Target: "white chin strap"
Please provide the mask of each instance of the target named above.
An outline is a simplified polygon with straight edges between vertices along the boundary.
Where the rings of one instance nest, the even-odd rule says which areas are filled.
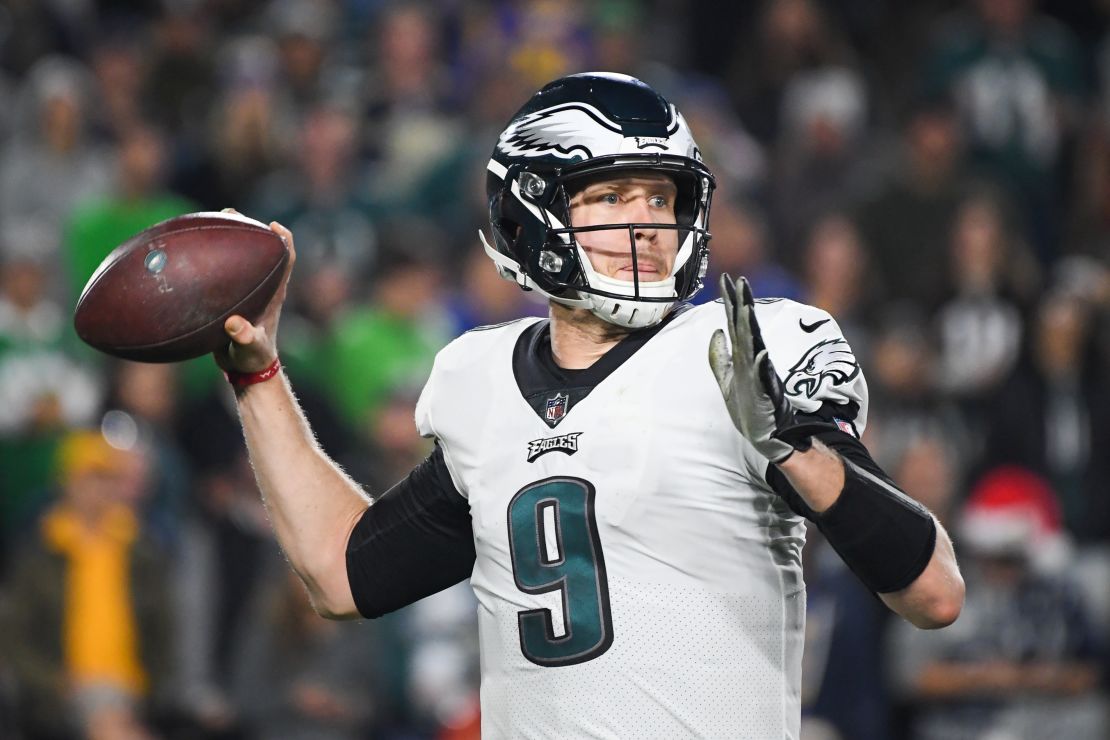
[[[642,301],[632,297],[616,298],[587,293],[580,294],[589,301],[588,307],[595,316],[607,322],[631,329],[645,328],[660,323],[677,298],[674,286],[675,280],[673,274],[663,280],[650,282],[639,281],[639,296],[649,298],[670,298],[670,301]],[[580,261],[590,287],[619,295],[633,293],[635,289],[633,282],[612,278],[596,272],[584,250],[579,245],[578,249]]]
[[[626,328],[635,329],[653,326],[662,320],[673,305],[674,301],[662,302],[615,298],[586,294],[590,301],[590,310],[596,316],[606,321]],[[652,297],[674,297],[674,281],[673,277],[663,281],[649,283],[641,282],[639,287],[641,296]],[[608,290],[613,289],[620,291],[626,290],[630,286],[629,282],[606,279],[593,281],[597,287]]]
[[[695,234],[691,230],[678,250],[670,276],[662,280],[649,282],[639,281],[639,297],[671,300],[637,300],[630,295],[635,292],[637,286],[633,282],[615,279],[596,272],[588,256],[579,244],[578,249],[579,258],[589,286],[611,293],[629,295],[624,298],[615,298],[586,293],[580,294],[588,299],[591,312],[603,320],[624,327],[634,329],[649,327],[661,322],[677,300],[675,285],[675,273],[692,257]]]

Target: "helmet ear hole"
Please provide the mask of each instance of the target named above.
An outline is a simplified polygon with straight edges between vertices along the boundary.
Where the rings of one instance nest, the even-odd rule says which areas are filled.
[[[498,248],[503,249],[512,245],[515,241],[515,231],[512,226],[503,220],[491,220],[491,225]]]

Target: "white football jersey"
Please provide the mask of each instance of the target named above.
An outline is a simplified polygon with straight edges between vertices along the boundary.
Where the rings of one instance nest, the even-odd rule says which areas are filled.
[[[477,560],[470,580],[479,602],[484,738],[798,738],[805,599],[801,562],[805,526],[763,480],[768,463],[735,430],[707,361],[709,336],[726,321],[719,301],[679,312],[580,400],[555,392],[536,408],[522,394],[513,360],[515,345],[539,320],[527,319],[464,334],[440,352],[415,412],[420,433],[438,438],[456,488],[469,501]],[[845,410],[837,424],[858,435],[866,422],[867,385],[837,325],[825,311],[785,300],[757,301],[756,312],[772,360],[797,408],[814,413],[826,402]]]

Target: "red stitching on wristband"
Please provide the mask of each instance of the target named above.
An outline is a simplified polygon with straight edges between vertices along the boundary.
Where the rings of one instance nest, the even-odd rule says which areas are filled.
[[[244,388],[248,386],[266,381],[277,375],[281,370],[282,366],[279,358],[275,357],[273,361],[268,367],[261,371],[253,373],[241,373],[233,371],[225,371],[224,374],[228,382],[235,388]]]

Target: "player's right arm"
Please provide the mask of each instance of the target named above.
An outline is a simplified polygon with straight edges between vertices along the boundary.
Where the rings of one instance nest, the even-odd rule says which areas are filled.
[[[291,566],[307,586],[314,608],[323,615],[336,619],[358,615],[346,574],[346,542],[370,502],[361,489],[332,462],[319,446],[285,376],[279,372],[274,378],[238,389],[236,393],[239,414],[250,459],[272,527]],[[231,343],[216,354],[217,363],[226,371],[246,374],[262,372],[277,359],[276,334],[286,288],[296,256],[291,232],[274,222],[270,228],[287,243],[291,255],[281,287],[255,325],[240,316],[231,316],[224,324]]]
[[[238,408],[250,459],[273,529],[291,565],[306,585],[316,612],[330,618],[375,617],[402,607],[468,577],[475,559],[468,504],[455,488],[440,448],[371,505],[369,498],[320,448],[285,376],[279,375],[237,389]],[[275,223],[270,226],[289,245],[291,257],[282,286],[256,325],[234,315],[224,325],[231,342],[215,356],[226,371],[252,375],[272,366],[277,356],[275,340],[280,312],[295,255],[291,232]]]
[[[350,618],[358,615],[346,572],[346,545],[353,529],[370,505],[361,489],[326,456],[317,443],[286,378],[279,376],[237,392],[239,414],[250,459],[269,518],[278,540],[292,567],[305,584],[316,612],[330,618]]]

